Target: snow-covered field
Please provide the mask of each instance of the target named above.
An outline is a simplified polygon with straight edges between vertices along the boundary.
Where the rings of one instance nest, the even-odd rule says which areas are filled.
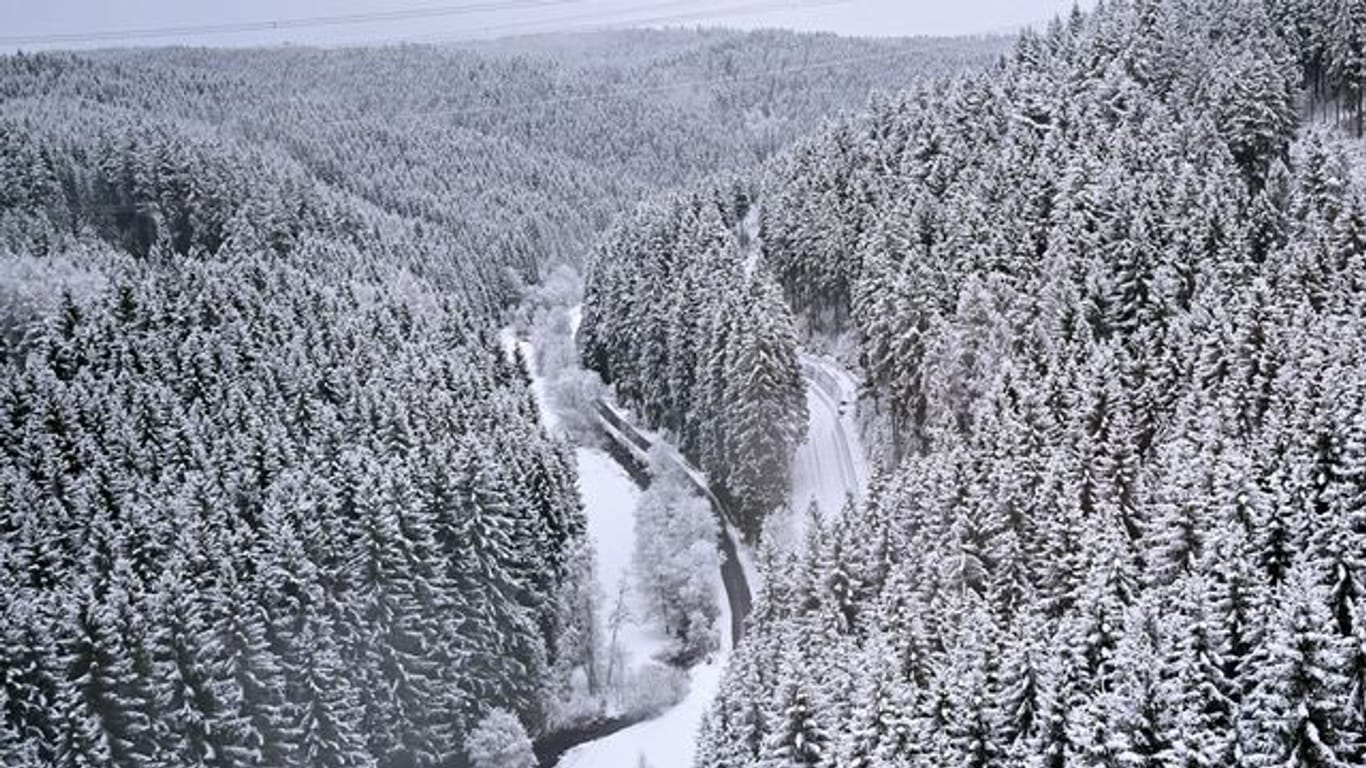
[[[640,491],[623,469],[607,454],[599,449],[579,447],[576,451],[580,492],[584,502],[589,535],[596,552],[599,578],[602,589],[604,621],[615,610],[620,589],[626,587],[626,617],[620,626],[615,646],[623,655],[624,669],[628,671],[649,660],[666,646],[666,640],[647,621],[643,605],[630,579],[630,565],[635,545],[634,512]]]
[[[626,584],[626,618],[620,625],[615,644],[622,656],[624,674],[647,662],[666,646],[666,639],[647,622],[643,603],[630,583],[629,570],[635,544],[634,511],[641,492],[627,473],[604,450],[580,446],[575,449],[579,489],[584,505],[589,537],[594,546],[602,598],[602,616],[605,623],[616,606],[620,588]],[[543,424],[552,431],[559,429],[560,420],[549,403],[544,379],[532,369],[532,388]],[[511,329],[504,329],[499,338],[509,357],[518,348],[526,361],[536,360],[531,342],[517,338]],[[603,626],[604,635],[611,643],[610,628]]]
[[[656,718],[633,726],[601,739],[578,746],[565,754],[558,764],[559,768],[636,768],[642,761],[651,768],[690,768],[693,764],[697,732],[707,709],[715,696],[729,655],[724,651],[690,670],[690,691],[683,700]],[[725,594],[718,577],[715,585],[722,614],[718,622],[722,636],[721,648],[727,649],[731,646],[729,609]]]

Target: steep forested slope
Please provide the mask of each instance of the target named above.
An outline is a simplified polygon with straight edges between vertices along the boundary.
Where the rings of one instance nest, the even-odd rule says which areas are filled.
[[[744,227],[754,222],[753,191],[737,185],[715,184],[698,193],[663,198],[644,205],[608,232],[596,250],[585,290],[584,316],[577,338],[585,363],[598,372],[623,403],[635,407],[648,425],[671,431],[680,449],[706,472],[715,492],[731,503],[748,540],[757,540],[765,517],[786,497],[790,480],[789,460],[807,429],[805,391],[799,374],[793,321],[773,276],[755,260],[757,247]]]
[[[466,734],[495,707],[535,732],[576,670],[591,656],[591,564],[569,452],[540,429],[523,370],[504,359],[490,332],[518,285],[553,260],[573,261],[609,217],[640,191],[753,160],[755,136],[777,141],[819,118],[814,110],[850,105],[885,75],[868,66],[842,70],[846,89],[824,101],[783,97],[808,79],[769,80],[770,91],[742,97],[786,122],[767,133],[721,122],[723,83],[678,96],[671,77],[701,68],[722,36],[703,37],[678,60],[572,66],[541,55],[514,56],[439,49],[113,52],[0,58],[0,638],[0,763],[22,765],[389,766],[463,764]],[[819,38],[754,38],[779,61],[860,47]],[[606,73],[646,74],[660,89],[618,93]]]
[[[445,257],[454,238],[317,186],[295,166],[246,147],[199,140],[190,132],[146,121],[95,137],[72,132],[45,145],[41,131],[6,131],[12,167],[32,183],[6,185],[7,340],[2,382],[4,641],[4,759],[25,765],[303,765],[432,764],[458,754],[466,727],[490,706],[510,707],[535,727],[556,669],[574,665],[574,613],[560,599],[584,566],[573,558],[584,526],[565,450],[539,431],[521,372],[505,364],[486,333],[497,290],[470,270],[447,297],[407,271],[409,263],[454,270],[465,265]]]
[[[887,100],[783,154],[755,179],[763,255],[754,271],[774,274],[796,315],[819,333],[854,332],[869,390],[863,404],[887,463],[863,508],[811,536],[802,554],[770,555],[750,627],[705,728],[699,765],[1266,765],[1341,766],[1366,762],[1366,574],[1360,554],[1366,550],[1366,348],[1366,209],[1332,136],[1295,134],[1313,96],[1322,50],[1349,50],[1360,35],[1356,2],[1120,0],[1025,36],[998,69]],[[661,311],[630,327],[635,337],[593,342],[585,358],[627,381],[655,382],[671,363],[648,356],[595,361],[597,347],[646,349],[686,309]],[[710,251],[682,248],[670,253],[675,281]],[[1363,80],[1340,65],[1333,91],[1355,94]],[[608,274],[634,263],[605,251],[593,269]],[[649,240],[654,223],[620,241]],[[1283,20],[1319,19],[1307,32]]]
[[[63,302],[58,319],[4,378],[6,611],[3,647],[12,759],[69,764],[360,764],[407,753],[427,761],[450,751],[455,738],[490,701],[536,717],[546,670],[564,629],[555,599],[582,524],[567,458],[536,429],[519,375],[453,313],[378,297],[372,289],[318,286],[295,269],[271,268],[238,253],[242,262],[119,279],[103,297],[82,305]]]

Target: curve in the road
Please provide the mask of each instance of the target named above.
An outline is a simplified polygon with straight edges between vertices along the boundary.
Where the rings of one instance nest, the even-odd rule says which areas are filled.
[[[856,395],[849,392],[829,368],[835,363],[804,353],[800,359],[801,368],[811,387],[832,409],[836,415],[836,437],[849,483],[846,487],[861,491],[867,481],[866,470],[861,471],[854,460],[855,450],[848,433],[843,409],[847,406],[853,406]],[[857,385],[853,377],[840,368],[840,375],[849,380],[849,389],[856,389]]]
[[[670,460],[680,467],[692,483],[708,500],[720,524],[718,543],[722,553],[720,573],[730,609],[732,646],[738,645],[742,638],[744,623],[752,607],[752,592],[739,559],[737,546],[732,533],[734,529],[733,517],[705,482],[701,473],[673,450],[668,454]],[[599,420],[609,438],[648,464],[648,455],[653,443],[615,409],[605,402],[599,402],[597,408]]]
[[[752,608],[752,591],[739,557],[738,546],[733,532],[737,529],[733,516],[708,485],[704,475],[674,449],[668,452],[668,458],[683,470],[697,490],[707,498],[720,524],[718,543],[722,553],[721,576],[731,614],[732,644],[737,645],[742,640],[744,623]],[[831,373],[822,361],[803,354],[801,366],[809,388],[832,413],[837,451],[840,457],[838,470],[844,489],[857,497],[861,494],[865,480],[854,461],[853,444],[848,435],[842,407],[845,403],[844,390],[835,374]],[[604,431],[614,443],[625,450],[626,456],[616,451],[610,452],[621,463],[629,457],[648,465],[648,458],[653,442],[610,402],[600,401],[596,408],[599,421]],[[626,468],[640,484],[644,481],[638,465]]]

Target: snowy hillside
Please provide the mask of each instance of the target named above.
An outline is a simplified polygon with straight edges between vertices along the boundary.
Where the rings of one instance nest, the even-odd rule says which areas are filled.
[[[499,0],[407,8],[366,0],[290,17],[306,0],[227,4],[8,3],[0,48],[43,48],[0,56],[0,767],[77,768],[1366,768],[1366,0],[1019,0],[1063,15],[1010,38],[851,38],[827,31],[862,14],[895,29],[955,14],[974,30],[998,27],[1001,1],[817,0],[707,5],[674,1]],[[243,47],[250,39],[310,38],[441,20],[468,32],[493,18],[551,34],[439,44]],[[827,32],[664,27],[716,13]]]
[[[583,357],[651,424],[670,432],[747,517],[746,534],[779,532],[798,542],[791,552],[770,552],[745,640],[732,656],[699,744],[698,765],[1362,765],[1366,722],[1361,696],[1366,632],[1363,508],[1366,210],[1351,156],[1363,83],[1363,3],[1154,1],[1108,3],[1023,36],[999,68],[873,103],[865,115],[832,124],[739,179],[710,180],[640,206],[596,248],[586,291]],[[856,339],[861,411],[884,472],[870,481],[866,501],[836,517],[772,519],[788,495],[827,506],[844,479],[829,428],[802,385],[798,328],[821,339]],[[1327,131],[1299,124],[1300,104],[1328,102],[1344,118]]]

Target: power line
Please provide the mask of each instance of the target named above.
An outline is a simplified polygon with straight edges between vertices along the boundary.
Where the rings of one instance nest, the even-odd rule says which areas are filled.
[[[224,34],[401,21],[577,4],[587,0],[490,0],[477,3],[388,11],[305,17],[232,23],[156,27],[97,32],[36,35],[0,36],[0,45],[16,46],[23,45],[113,41]]]

